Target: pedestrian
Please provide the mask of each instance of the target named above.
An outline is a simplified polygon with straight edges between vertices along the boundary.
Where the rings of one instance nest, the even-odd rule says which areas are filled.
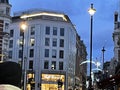
[[[20,66],[21,65],[15,62],[7,61],[5,62],[0,62],[0,90],[22,90],[20,89],[21,83],[21,75],[22,71]]]

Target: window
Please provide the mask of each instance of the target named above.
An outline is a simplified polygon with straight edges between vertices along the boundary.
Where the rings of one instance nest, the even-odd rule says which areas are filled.
[[[13,37],[14,33],[14,32],[13,28],[11,31],[10,29],[10,37]]]
[[[49,69],[49,63],[50,62],[46,61],[44,63],[44,69]]]
[[[64,36],[64,28],[60,28],[60,36]]]
[[[49,57],[49,49],[45,49],[45,57]]]
[[[120,50],[118,50],[118,60],[120,60]]]
[[[55,38],[53,38],[52,46],[55,46],[56,48],[57,44],[57,39]]]
[[[13,40],[10,40],[9,43],[9,48],[12,48],[13,46]]]
[[[45,33],[46,35],[50,35],[50,27],[48,26],[46,26],[46,32]]]
[[[52,58],[56,58],[57,52],[56,50],[52,50]]]
[[[30,49],[29,57],[34,57],[34,49]]]
[[[22,47],[23,43],[23,39],[19,39],[19,47]]]
[[[33,25],[31,28],[30,34],[33,35],[35,34],[35,27]]]
[[[30,40],[30,45],[33,46],[34,46],[35,42],[35,40],[36,39],[32,38]]]
[[[57,27],[53,27],[53,35],[57,35]]]
[[[19,50],[19,58],[22,58],[23,54],[22,55],[22,50]]]
[[[9,15],[10,13],[10,8],[7,7],[6,10],[6,15]]]
[[[29,69],[33,69],[33,60],[30,60],[29,63]]]
[[[9,27],[9,23],[5,23],[5,29],[8,29]]]
[[[0,13],[1,15],[5,13],[4,12],[3,10],[0,10]]]
[[[59,70],[63,70],[63,62],[59,62]]]
[[[52,61],[51,65],[51,69],[54,69],[52,70],[56,69],[56,61]]]
[[[2,3],[9,3],[8,0],[0,0]]]
[[[9,51],[9,57],[11,60],[12,56],[12,51]]]
[[[50,44],[50,39],[49,38],[45,38],[45,46],[49,46]]]
[[[1,0],[2,3],[5,3],[5,0]]]
[[[59,52],[59,58],[64,58],[64,52],[65,51],[61,50]]]
[[[64,39],[60,39],[60,47],[64,47]]]

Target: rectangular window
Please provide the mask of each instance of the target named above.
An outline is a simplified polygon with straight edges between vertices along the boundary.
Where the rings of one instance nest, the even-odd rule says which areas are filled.
[[[64,47],[64,39],[60,39],[60,47]]]
[[[9,58],[12,59],[12,51],[9,51]]]
[[[56,58],[57,52],[56,50],[52,50],[52,58]]]
[[[57,27],[53,27],[53,35],[57,35]]]
[[[60,36],[64,36],[64,28],[60,28]]]
[[[32,38],[30,40],[30,45],[33,46],[34,46],[35,42],[35,40],[36,39]]]
[[[35,27],[33,25],[31,28],[30,34],[33,35],[35,34]]]
[[[64,58],[64,52],[65,51],[61,50],[59,52],[59,58]]]
[[[10,13],[10,8],[7,7],[6,10],[6,15],[9,15]]]
[[[45,57],[49,57],[49,49],[45,49]]]
[[[49,38],[45,38],[45,46],[49,46],[50,44],[50,39]]]
[[[34,57],[34,49],[30,49],[29,57]]]
[[[56,61],[52,61],[51,65],[51,69],[54,69],[52,70],[56,69]]]
[[[45,33],[46,35],[50,35],[50,27],[48,26],[46,26],[46,31],[45,29],[46,32]]]
[[[19,47],[22,47],[23,43],[23,39],[19,39]]]
[[[49,69],[49,63],[50,62],[46,61],[44,63],[44,69]]]
[[[9,43],[9,48],[12,48],[13,46],[13,40],[10,40]]]
[[[19,50],[19,58],[23,58],[22,57],[23,53],[22,55],[22,50]]]
[[[33,60],[30,60],[29,63],[29,69],[33,69]]]
[[[57,39],[55,38],[53,38],[52,46],[56,47],[57,45]]]
[[[14,32],[13,28],[11,31],[10,29],[10,37],[13,37],[14,33]]]
[[[5,23],[5,29],[8,29],[9,27],[9,23]]]
[[[63,70],[63,62],[59,62],[59,70]]]

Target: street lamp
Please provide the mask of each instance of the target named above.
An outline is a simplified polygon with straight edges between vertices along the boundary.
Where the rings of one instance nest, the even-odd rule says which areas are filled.
[[[90,28],[90,75],[89,86],[89,90],[92,90],[92,80],[91,76],[92,64],[92,36],[93,22],[93,16],[96,11],[93,7],[93,4],[91,4],[91,6],[88,11],[90,15],[91,22],[90,25],[91,23]]]
[[[26,30],[27,26],[25,22],[22,22],[21,25],[20,25],[21,35],[22,35],[22,44],[21,45],[22,45],[22,60],[21,60],[21,69],[24,70],[22,71],[22,76],[21,79],[23,79],[21,81],[23,80],[23,83],[24,85],[23,85],[23,90],[26,90],[26,68],[25,68],[25,58],[24,58],[24,32]],[[23,72],[23,71],[25,71]],[[21,87],[22,87],[22,86]]]
[[[101,50],[103,54],[103,71],[104,69],[104,52],[106,51],[104,47],[103,48],[102,50]]]

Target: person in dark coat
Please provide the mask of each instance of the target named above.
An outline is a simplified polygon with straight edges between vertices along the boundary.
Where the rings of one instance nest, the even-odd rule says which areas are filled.
[[[19,88],[21,85],[21,77],[22,71],[20,66],[21,65],[15,62],[9,61],[5,61],[7,62],[0,62],[0,90],[21,90]],[[16,89],[13,89],[14,87]],[[7,89],[8,87],[9,89]],[[10,89],[11,87],[12,89]]]

